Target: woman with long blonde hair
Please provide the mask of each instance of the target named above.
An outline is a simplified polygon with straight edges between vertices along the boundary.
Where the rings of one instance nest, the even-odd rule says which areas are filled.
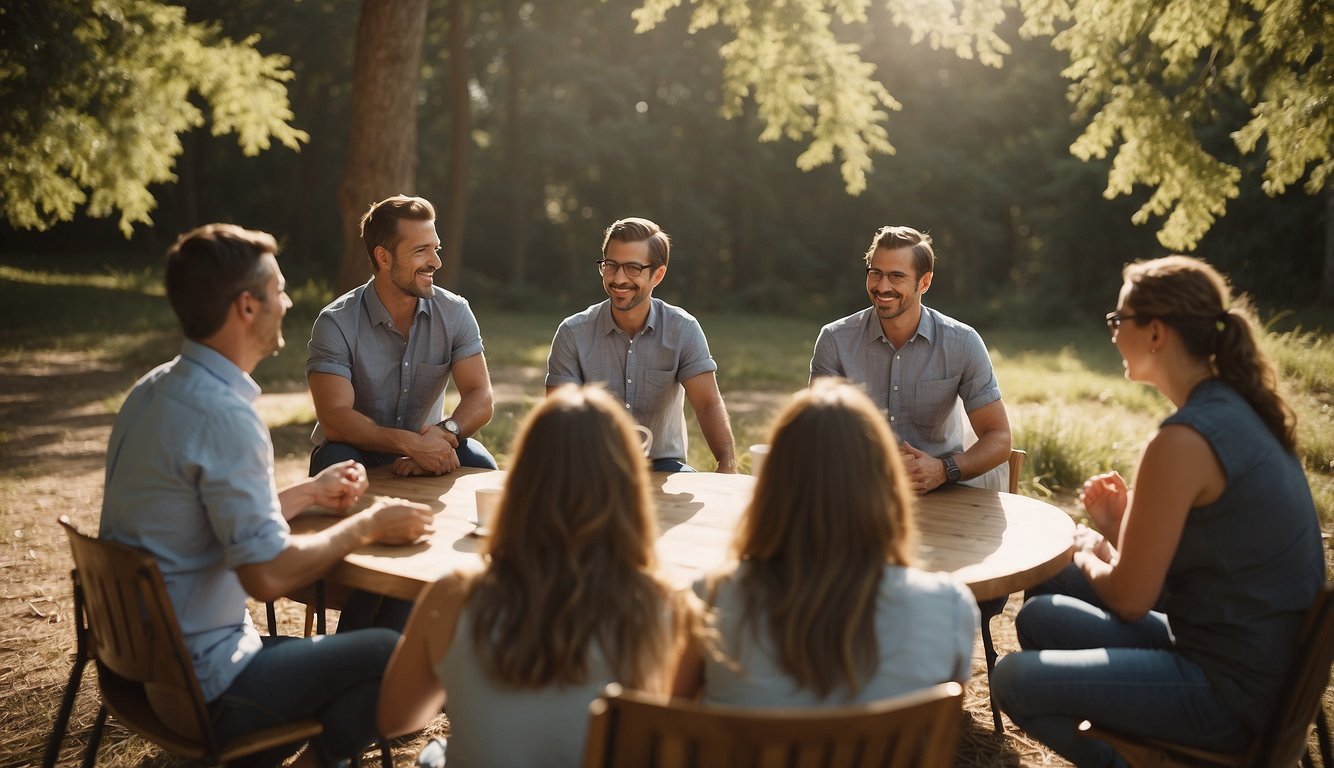
[[[424,589],[386,672],[379,707],[379,727],[386,737],[418,730],[440,712],[448,694],[450,722],[449,766],[576,765],[582,752],[588,706],[609,682],[640,690],[665,691],[690,612],[682,596],[657,577],[656,518],[648,488],[647,467],[637,432],[624,408],[600,388],[567,386],[555,390],[536,407],[523,426],[486,549],[486,565],[480,573],[450,575]]]
[[[1021,727],[1079,766],[1124,765],[1109,745],[1076,733],[1084,718],[1114,730],[1219,751],[1240,751],[1257,735],[1282,693],[1281,680],[1295,653],[1298,630],[1326,572],[1314,503],[1295,446],[1295,418],[1278,391],[1276,370],[1257,343],[1256,322],[1246,301],[1233,298],[1226,279],[1202,260],[1175,256],[1127,265],[1117,307],[1106,319],[1129,379],[1154,385],[1176,408],[1147,443],[1137,467],[1133,491],[1118,473],[1099,474],[1085,483],[1081,499],[1096,529],[1078,529],[1074,562],[1085,582],[1079,594],[1046,594],[1028,599],[1015,621],[1022,652],[1001,658],[990,677],[995,700]]]
[[[675,694],[701,697],[705,702],[746,706],[803,706],[836,705],[887,698],[949,680],[962,682],[968,679],[979,612],[969,592],[945,574],[928,573],[912,567],[915,540],[914,495],[909,486],[895,438],[883,416],[859,389],[837,379],[821,379],[795,396],[778,417],[770,437],[770,450],[732,546],[736,562],[696,584],[696,590],[711,608],[712,641],[691,643],[676,677]]]

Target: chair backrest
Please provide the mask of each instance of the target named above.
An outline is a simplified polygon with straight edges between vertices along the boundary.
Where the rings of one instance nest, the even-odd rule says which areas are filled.
[[[1019,449],[1012,449],[1007,460],[1009,473],[1008,488],[1009,493],[1016,494],[1019,492],[1022,470],[1026,457],[1026,451]]]
[[[667,701],[640,693],[624,691],[614,684],[590,708],[590,720],[583,764],[585,768],[624,768],[646,766],[661,768],[711,768],[759,766],[827,766],[831,768],[929,768],[950,766],[957,745],[962,716],[962,687],[952,682],[895,698],[858,706],[814,709],[748,709],[710,706],[676,700]]]
[[[88,655],[102,668],[127,681],[141,685],[154,714],[173,731],[190,739],[213,743],[207,709],[156,559],[136,548],[83,535],[66,517],[59,520],[66,530],[74,558],[76,587],[81,593],[87,624]]]
[[[1331,666],[1334,662],[1334,584],[1326,582],[1320,589],[1308,613],[1300,636],[1297,656],[1285,677],[1281,697],[1246,765],[1263,766],[1295,766],[1305,753],[1309,729],[1316,715],[1330,678]]]

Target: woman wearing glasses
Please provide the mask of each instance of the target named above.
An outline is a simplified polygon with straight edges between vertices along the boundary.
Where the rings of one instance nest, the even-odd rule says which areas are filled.
[[[737,563],[695,585],[712,611],[711,637],[690,646],[679,668],[673,693],[710,703],[763,707],[837,706],[895,696],[943,682],[968,680],[979,612],[969,591],[946,574],[927,573],[911,567],[915,530],[913,494],[895,440],[886,421],[866,395],[845,381],[825,378],[798,394],[778,417],[752,501],[739,524],[733,546]]]
[[[640,440],[624,407],[600,388],[564,386],[539,403],[522,428],[491,534],[486,543],[487,564],[481,573],[450,575],[423,590],[385,674],[377,719],[382,734],[392,736],[418,730],[438,714],[447,699],[451,728],[449,766],[577,765],[582,753],[588,706],[611,681],[640,690],[666,691],[684,627],[692,614],[683,595],[658,578],[655,548],[657,529]]]
[[[1253,314],[1244,300],[1233,300],[1225,278],[1201,260],[1175,256],[1128,265],[1117,309],[1106,318],[1130,379],[1153,385],[1177,407],[1144,447],[1132,488],[1115,472],[1090,478],[1080,498],[1100,533],[1080,528],[1074,562],[1097,599],[1050,593],[1029,599],[1015,620],[1022,652],[1001,658],[990,678],[996,700],[1018,725],[1079,766],[1110,766],[1123,764],[1107,744],[1077,735],[1077,724],[1085,718],[1108,729],[1221,751],[1245,749],[1275,705],[1303,618],[1325,576],[1322,545],[1311,494],[1295,449],[1295,418],[1277,391],[1275,368],[1258,346]],[[1162,595],[1162,611],[1151,610]]]

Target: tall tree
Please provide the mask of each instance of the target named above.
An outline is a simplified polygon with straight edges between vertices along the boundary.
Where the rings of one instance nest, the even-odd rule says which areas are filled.
[[[468,181],[468,158],[471,141],[471,133],[468,41],[465,0],[449,0],[448,10],[449,20],[448,43],[450,66],[450,156],[447,196],[442,224],[443,244],[442,284],[446,287],[457,290],[463,257],[464,230],[466,220]]]
[[[5,219],[14,227],[44,230],[56,222],[71,219],[79,209],[96,218],[119,212],[119,229],[129,238],[136,223],[149,223],[156,204],[150,185],[176,180],[175,163],[182,150],[181,133],[208,124],[214,136],[234,134],[247,156],[269,148],[274,140],[294,150],[309,137],[294,127],[285,84],[292,76],[286,56],[260,54],[256,35],[237,42],[220,35],[216,24],[186,23],[185,9],[152,0],[19,0],[0,6],[0,186]],[[207,112],[191,100],[195,94],[203,100]]]
[[[1264,190],[1272,195],[1303,179],[1311,195],[1323,190],[1334,167],[1334,5],[1325,0],[1121,0],[1113,4],[1100,0],[886,0],[890,20],[908,27],[917,39],[996,66],[1011,49],[996,31],[1010,8],[1023,11],[1025,35],[1052,34],[1054,46],[1070,55],[1069,77],[1077,115],[1089,123],[1070,149],[1083,159],[1113,156],[1106,196],[1125,195],[1141,184],[1154,192],[1133,216],[1137,224],[1164,215],[1158,239],[1169,249],[1191,249],[1225,210],[1226,200],[1236,197],[1241,171],[1218,149],[1201,144],[1200,128],[1220,119],[1220,100],[1241,98],[1250,109],[1245,121],[1232,130],[1234,151],[1265,156]],[[734,38],[723,48],[726,114],[737,114],[739,101],[752,93],[765,127],[760,139],[809,138],[811,144],[797,162],[804,168],[828,162],[839,152],[847,191],[860,193],[874,152],[893,152],[882,123],[897,103],[878,81],[856,45],[839,41],[834,18],[847,27],[866,25],[870,0],[807,0],[756,4],[741,0],[688,0],[693,7],[692,31],[722,24]],[[682,0],[645,0],[635,14],[641,31],[653,28]]]
[[[412,194],[415,188],[417,153],[417,94],[421,63],[421,52],[427,14],[427,0],[363,0],[357,29],[352,100],[352,122],[346,173],[338,189],[344,244],[336,288],[340,293],[365,281],[371,272],[365,249],[358,234],[359,220],[371,203],[397,193]]]

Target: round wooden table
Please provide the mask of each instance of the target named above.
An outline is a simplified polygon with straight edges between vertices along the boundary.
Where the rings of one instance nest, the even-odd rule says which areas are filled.
[[[1001,492],[958,486],[935,491],[918,499],[917,517],[920,534],[917,565],[925,570],[950,572],[970,587],[978,601],[1002,597],[1038,584],[1057,573],[1071,559],[1074,524],[1065,511],[1039,500]],[[379,497],[397,497],[425,503],[435,511],[434,534],[413,546],[368,546],[350,554],[330,571],[326,578],[336,584],[414,600],[422,586],[456,569],[480,567],[484,539],[473,534],[477,489],[503,487],[506,472],[465,468],[441,477],[397,478],[384,467],[370,471],[370,490],[358,509]],[[708,473],[658,473],[651,476],[659,517],[658,554],[668,578],[683,586],[726,561],[735,524],[749,502],[754,482],[751,476]],[[325,529],[335,518],[312,510],[291,521],[297,533]]]

